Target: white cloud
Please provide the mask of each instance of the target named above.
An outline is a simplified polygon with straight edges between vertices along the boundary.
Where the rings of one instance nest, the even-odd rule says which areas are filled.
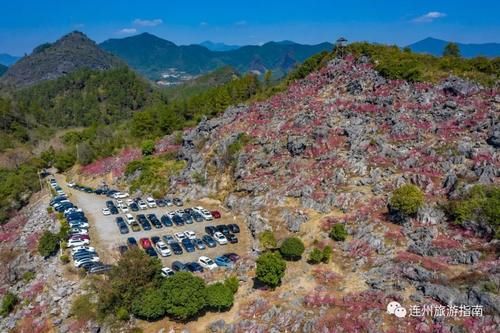
[[[205,27],[203,26],[208,26],[208,23],[204,21],[202,22],[200,22],[200,26]]]
[[[152,27],[157,26],[163,23],[163,20],[161,19],[150,19],[152,20],[144,19],[140,19],[138,18],[133,21],[133,23],[134,25],[146,27]]]
[[[242,20],[235,22],[235,26],[236,25],[240,26],[247,25],[248,22],[245,20]]]
[[[120,34],[133,34],[137,32],[137,29],[133,28],[124,28],[120,30],[117,32]]]
[[[437,19],[442,18],[447,16],[447,14],[442,12],[434,11],[430,11],[432,12],[429,12],[424,15],[415,18],[411,21],[418,23],[427,23],[432,22]]]

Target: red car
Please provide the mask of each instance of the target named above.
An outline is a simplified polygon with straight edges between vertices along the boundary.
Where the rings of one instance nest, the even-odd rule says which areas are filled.
[[[212,216],[216,219],[222,218],[221,217],[221,213],[218,211],[211,211]]]
[[[151,248],[152,246],[152,245],[149,239],[147,238],[141,238],[140,241],[141,247],[144,249]]]

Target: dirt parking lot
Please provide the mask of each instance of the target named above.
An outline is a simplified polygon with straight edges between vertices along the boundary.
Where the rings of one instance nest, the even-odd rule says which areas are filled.
[[[208,248],[190,253],[185,252],[181,255],[172,255],[168,257],[160,257],[165,266],[170,266],[173,261],[177,260],[184,262],[197,261],[199,257],[203,255],[213,258],[224,253],[233,252],[243,256],[250,251],[250,236],[249,231],[244,224],[242,218],[231,214],[216,201],[209,199],[204,199],[197,201],[185,202],[183,208],[201,206],[209,210],[218,210],[223,217],[211,221],[195,222],[181,226],[163,227],[159,229],[153,228],[148,231],[143,230],[136,232],[131,231],[127,234],[120,234],[115,219],[119,216],[125,217],[125,214],[103,216],[102,211],[106,201],[111,199],[107,197],[83,192],[67,187],[63,176],[58,176],[56,179],[72,202],[84,211],[89,220],[91,245],[96,247],[102,260],[106,263],[114,263],[119,257],[118,246],[127,244],[127,237],[134,237],[138,242],[140,238],[157,236],[161,237],[167,234],[173,234],[189,230],[195,231],[197,238],[201,238],[205,233],[204,228],[209,225],[214,225],[234,223],[238,224],[241,232],[237,235],[239,242],[235,244],[218,245],[214,248]],[[176,206],[142,210],[135,212],[129,212],[133,215],[154,213],[158,218],[170,211],[180,208]]]

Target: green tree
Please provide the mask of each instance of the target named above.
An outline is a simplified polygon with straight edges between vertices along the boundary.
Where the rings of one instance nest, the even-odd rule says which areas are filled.
[[[277,247],[277,243],[273,232],[269,230],[266,230],[259,234],[258,238],[261,246],[265,248],[266,249],[274,249]]]
[[[281,254],[284,258],[293,260],[300,259],[305,249],[305,247],[303,243],[299,238],[295,237],[291,237],[286,239],[285,239],[281,245],[279,250]]]
[[[19,301],[18,297],[14,294],[10,292],[7,292],[3,297],[2,302],[0,308],[0,316],[7,316],[14,308]]]
[[[43,257],[48,257],[55,254],[58,251],[59,247],[59,237],[55,234],[49,231],[44,231],[44,232],[40,238],[38,244],[38,250],[39,254]]]
[[[261,255],[260,255],[256,262],[257,264],[256,273],[256,277],[258,280],[272,288],[277,287],[281,282],[281,280],[284,275],[286,267],[286,263],[281,257],[278,253],[267,252]]]
[[[323,261],[323,253],[320,249],[316,248],[315,248],[310,252],[309,257],[309,263],[313,264],[317,264]]]
[[[338,223],[339,224],[335,224],[331,229],[329,233],[329,237],[335,241],[344,241],[346,238],[348,234],[344,224]]]
[[[90,145],[90,144],[86,142],[83,142],[76,145],[77,158],[77,162],[82,165],[86,165],[91,163],[94,160],[95,156],[93,149]]]
[[[142,153],[144,156],[151,155],[154,153],[155,149],[155,142],[152,140],[146,140],[142,142],[141,147]]]
[[[79,320],[85,321],[92,320],[96,319],[96,304],[91,301],[91,297],[88,293],[84,295],[81,295],[75,298],[72,304],[71,309],[71,313]]]
[[[233,291],[229,287],[222,283],[218,282],[207,286],[206,290],[207,300],[207,306],[212,309],[214,309],[218,312],[229,309],[233,305],[234,299]]]
[[[132,311],[137,317],[148,320],[156,320],[162,318],[166,313],[166,302],[163,297],[162,293],[160,293],[157,289],[153,288],[146,290],[138,297],[133,301],[132,306]]]
[[[237,276],[233,275],[225,279],[224,284],[231,290],[233,294],[237,292],[239,287],[239,280]]]
[[[204,280],[187,272],[177,272],[175,275],[165,280],[161,287],[161,292],[164,301],[167,315],[179,320],[186,320],[196,315],[205,307],[207,297],[205,284]]]
[[[403,214],[409,216],[416,214],[418,210],[424,203],[424,194],[416,185],[407,184],[400,187],[393,192],[390,201],[390,205],[391,209],[398,211]]]
[[[455,57],[459,58],[460,56],[460,51],[459,46],[455,43],[451,43],[450,41],[445,47],[443,52],[443,56],[448,57]]]

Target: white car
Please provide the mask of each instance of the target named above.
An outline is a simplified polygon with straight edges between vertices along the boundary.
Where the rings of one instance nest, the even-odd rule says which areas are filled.
[[[111,214],[110,210],[108,210],[110,209],[106,207],[102,209],[102,211],[103,215],[107,216]]]
[[[173,253],[171,251],[168,247],[164,242],[160,241],[155,245],[155,246],[159,254],[164,257],[169,256]]]
[[[70,182],[66,184],[68,185],[67,186],[71,188],[75,186],[76,185],[75,182]]]
[[[130,204],[134,203],[134,200],[129,198],[129,199],[126,200],[127,205],[132,205]]]
[[[127,204],[123,203],[121,203],[120,206],[121,211],[124,213],[128,213],[129,211]]]
[[[96,252],[95,248],[94,247],[84,246],[76,246],[78,247],[74,247],[71,249],[71,253],[72,255],[81,250],[84,250],[90,252]]]
[[[208,221],[213,220],[213,217],[211,213],[207,210],[202,207],[196,207],[192,209],[196,211],[204,218],[204,219]]]
[[[129,194],[125,192],[117,192],[113,194],[113,198],[118,199],[123,199],[129,197]]]
[[[215,232],[213,236],[213,238],[220,244],[218,245],[223,245],[228,243],[227,238],[220,232]]]
[[[136,221],[132,214],[126,214],[125,217],[126,217],[126,221],[129,225]]]
[[[147,204],[143,201],[139,201],[138,204],[139,208],[142,210],[146,210],[148,208]]]
[[[84,228],[73,228],[68,231],[72,234],[88,235],[88,230]]]
[[[87,229],[89,228],[89,224],[86,222],[75,222],[77,223],[70,222],[69,225],[72,228],[80,228]]]
[[[185,234],[181,232],[177,232],[179,233],[175,233],[174,236],[177,240],[178,242],[182,242],[182,240],[187,238]]]
[[[67,243],[67,247],[78,247],[85,246],[91,243],[90,242],[88,239],[69,239]]]
[[[59,195],[64,195],[65,194],[63,190],[61,189],[60,189],[55,192]]]
[[[187,238],[192,240],[196,239],[196,235],[194,231],[188,230],[189,231],[185,231],[184,234]]]
[[[201,256],[200,258],[199,256],[198,262],[201,266],[210,270],[214,269],[218,267],[216,263],[213,260],[206,256]]]
[[[167,267],[163,267],[161,270],[161,276],[164,277],[169,277],[174,275],[175,273],[171,268]]]
[[[146,202],[148,207],[151,208],[155,208],[157,207],[156,202],[152,197],[148,197],[147,199],[146,197]]]
[[[90,257],[79,259],[81,260],[76,260],[74,261],[74,265],[75,267],[79,267],[86,263],[93,262],[99,262],[100,260],[100,258],[96,256],[92,257]]]

